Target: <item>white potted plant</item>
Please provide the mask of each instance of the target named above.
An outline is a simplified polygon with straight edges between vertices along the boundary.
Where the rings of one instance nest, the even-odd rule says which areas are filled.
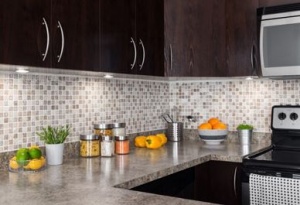
[[[58,165],[63,163],[64,142],[69,134],[70,134],[70,127],[71,126],[67,125],[66,126],[62,126],[56,127],[48,126],[44,128],[42,128],[42,131],[36,134],[40,137],[41,140],[45,142],[46,154],[47,163],[50,165]]]
[[[252,135],[254,127],[252,125],[248,124],[240,124],[237,126],[238,136],[240,141],[242,145],[250,145],[252,140]]]

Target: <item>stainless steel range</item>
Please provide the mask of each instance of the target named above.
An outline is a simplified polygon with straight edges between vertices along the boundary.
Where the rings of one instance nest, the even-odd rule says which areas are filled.
[[[300,106],[284,105],[272,106],[271,129],[272,129],[271,142],[271,146],[248,155],[243,158],[242,194],[243,204],[250,204],[250,199],[257,197],[252,195],[250,198],[251,193],[251,176],[272,176],[270,177],[266,177],[266,180],[280,179],[284,180],[291,179],[300,179]],[[279,200],[283,200],[281,204],[285,204],[285,195]],[[267,189],[268,182],[264,182],[266,183],[263,188]],[[300,195],[300,187],[296,192]],[[273,197],[278,195],[278,193],[274,195],[272,191]],[[273,200],[270,204],[274,204]],[[276,187],[273,187],[276,191]],[[288,204],[294,204],[293,202]],[[251,203],[252,204],[258,204],[256,203]]]

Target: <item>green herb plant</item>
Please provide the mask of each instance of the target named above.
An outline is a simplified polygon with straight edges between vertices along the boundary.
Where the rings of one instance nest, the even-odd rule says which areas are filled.
[[[246,124],[239,124],[237,128],[237,130],[253,130],[254,127],[252,125]]]
[[[68,125],[64,126],[62,126],[56,127],[48,126],[44,128],[42,128],[42,131],[36,134],[40,137],[40,139],[43,141],[47,144],[60,144],[64,142],[67,137],[70,133],[70,126]]]

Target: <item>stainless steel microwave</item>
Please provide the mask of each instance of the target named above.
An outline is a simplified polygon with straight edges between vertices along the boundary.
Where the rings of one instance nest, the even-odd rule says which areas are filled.
[[[278,78],[300,78],[300,4],[287,5],[261,8],[258,10],[259,28],[259,43],[260,73],[263,77]]]

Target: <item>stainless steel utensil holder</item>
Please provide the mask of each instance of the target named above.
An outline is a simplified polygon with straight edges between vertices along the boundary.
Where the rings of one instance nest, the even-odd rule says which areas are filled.
[[[173,142],[181,141],[183,137],[183,123],[181,122],[171,122],[173,123],[168,123],[167,133],[167,137],[169,141],[175,141]]]

